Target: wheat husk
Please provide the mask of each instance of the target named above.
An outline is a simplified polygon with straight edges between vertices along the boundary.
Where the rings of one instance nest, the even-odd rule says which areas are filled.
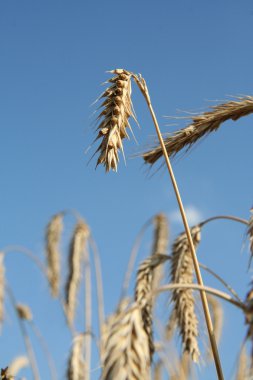
[[[85,362],[83,354],[84,347],[84,343],[85,335],[81,333],[74,338],[72,346],[69,357],[67,371],[67,379],[70,380],[85,380]]]
[[[182,339],[183,351],[190,354],[193,361],[198,362],[200,353],[197,340],[198,334],[198,319],[195,310],[195,302],[192,290],[190,289],[177,289],[172,291],[172,296],[173,308],[172,313],[173,319],[168,323],[176,323]],[[171,270],[170,275],[172,283],[192,284],[194,279],[194,267],[186,233],[184,232],[178,236],[173,245],[172,249]],[[193,242],[195,249],[200,241],[200,234],[201,230],[199,226],[191,227],[191,233]]]
[[[106,347],[104,360],[103,360],[101,380],[139,380],[141,379],[150,380],[150,365],[151,361],[150,354],[148,337],[143,327],[141,312],[137,304],[133,304],[129,310],[120,314],[120,316],[112,326],[105,343],[105,347]]]
[[[235,121],[244,116],[250,115],[253,111],[253,96],[247,96],[245,97],[238,97],[236,100],[221,104],[211,107],[211,111],[207,111],[202,114],[192,117],[192,122],[186,127],[175,132],[164,139],[166,149],[169,156],[174,156],[184,148],[187,150],[201,138],[218,129],[222,123],[230,119]],[[156,147],[146,152],[142,155],[145,162],[152,165],[163,155],[161,146],[157,145]]]
[[[65,291],[65,297],[66,311],[69,325],[73,325],[75,314],[76,305],[77,297],[81,276],[81,266],[83,259],[83,253],[86,248],[87,241],[90,232],[89,228],[85,222],[80,220],[75,227],[71,241],[69,255],[69,272],[66,284]]]
[[[100,153],[96,165],[103,164],[107,172],[111,170],[116,171],[119,160],[119,151],[123,151],[123,145],[122,140],[127,137],[128,139],[127,128],[131,128],[128,119],[132,116],[136,121],[133,110],[131,99],[131,81],[132,73],[122,69],[116,69],[109,72],[116,75],[106,82],[112,84],[103,93],[99,98],[105,98],[101,106],[103,110],[98,117],[99,123],[97,130],[99,131],[96,139],[102,139],[102,140],[96,152]]]
[[[60,251],[59,246],[62,232],[63,228],[63,213],[59,213],[54,215],[50,221],[47,226],[45,239],[46,243],[47,272],[48,280],[52,296],[56,298],[59,294],[60,280]]]

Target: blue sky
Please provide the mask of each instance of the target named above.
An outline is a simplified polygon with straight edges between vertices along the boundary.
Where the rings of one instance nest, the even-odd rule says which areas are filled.
[[[102,167],[95,170],[96,158],[87,164],[96,147],[92,146],[85,155],[95,136],[92,103],[102,91],[101,84],[109,77],[104,71],[116,68],[123,68],[142,74],[147,82],[154,108],[163,132],[172,131],[163,115],[180,115],[179,110],[201,112],[215,101],[226,100],[230,95],[252,94],[253,34],[253,3],[249,1],[147,1],[62,1],[0,0],[0,65],[1,69],[0,102],[0,172],[1,176],[0,197],[1,210],[0,223],[1,247],[16,244],[27,247],[43,258],[43,242],[45,225],[53,214],[63,209],[72,208],[78,210],[89,223],[100,251],[103,270],[106,313],[112,312],[120,295],[120,287],[133,241],[144,222],[157,212],[163,211],[170,217],[171,241],[183,228],[176,215],[177,206],[167,172],[163,169],[152,177],[140,158],[132,156],[154,141],[155,132],[145,104],[137,89],[133,85],[133,101],[141,128],[133,125],[138,145],[132,140],[125,142],[126,167],[121,156],[118,173],[105,174]],[[218,214],[232,214],[247,218],[252,204],[252,115],[235,122],[228,122],[181,158],[172,161],[185,206],[204,218]],[[6,257],[7,278],[17,299],[32,306],[36,322],[48,342],[62,378],[70,344],[70,338],[57,304],[48,297],[46,284],[34,266],[16,252]],[[244,298],[251,275],[246,271],[248,255],[247,244],[242,251],[245,228],[229,222],[217,222],[205,228],[199,252],[202,261],[214,269],[236,288]],[[245,332],[242,315],[230,306],[225,306],[225,326],[221,344],[221,355],[226,378],[231,378],[236,356]],[[15,355],[23,353],[24,349],[9,302],[6,301],[6,320],[2,333],[0,349],[1,366],[5,366]],[[39,362],[43,380],[49,377],[42,354],[38,348]],[[138,260],[142,259],[149,253],[151,234],[147,236]],[[212,367],[206,370],[202,367],[202,379],[213,379],[215,373]],[[73,221],[69,217],[64,238],[67,243]],[[81,329],[82,313],[80,299],[79,321]],[[99,378],[99,371],[93,371],[93,379]],[[184,122],[179,121],[177,127],[182,127]],[[31,372],[24,372],[28,380]],[[207,278],[208,284],[215,284]]]

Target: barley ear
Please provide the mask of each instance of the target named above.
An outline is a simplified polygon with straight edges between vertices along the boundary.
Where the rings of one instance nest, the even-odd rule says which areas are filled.
[[[177,289],[172,291],[173,316],[176,320],[178,329],[179,329],[182,340],[184,352],[188,352],[191,356],[193,361],[198,362],[200,353],[197,340],[198,334],[198,320],[195,311],[195,302],[192,290],[190,289]],[[171,270],[170,275],[172,283],[192,284],[194,279],[194,268],[191,254],[187,238],[186,233],[183,233],[178,236],[173,245],[172,249]],[[200,226],[191,227],[191,233],[195,249],[200,241]]]
[[[56,298],[59,294],[60,280],[60,252],[59,245],[61,237],[63,226],[63,213],[59,213],[54,215],[50,221],[47,226],[45,239],[46,243],[46,248],[47,268],[47,272],[48,280],[52,296]]]
[[[127,137],[128,139],[127,128],[131,129],[128,119],[132,116],[136,120],[133,109],[131,99],[131,81],[132,73],[122,69],[117,69],[109,71],[116,75],[106,82],[111,84],[103,93],[99,98],[105,98],[101,106],[103,109],[97,118],[100,122],[97,129],[99,131],[96,139],[102,139],[102,140],[96,152],[100,153],[97,161],[97,165],[101,164],[105,166],[106,172],[111,171],[109,170],[117,171],[117,167],[119,160],[119,150],[123,151],[123,145],[122,140]]]

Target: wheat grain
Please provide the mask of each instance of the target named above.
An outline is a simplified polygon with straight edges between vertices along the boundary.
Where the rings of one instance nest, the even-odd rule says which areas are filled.
[[[80,220],[75,227],[73,235],[71,241],[69,255],[69,272],[66,284],[65,298],[66,306],[66,311],[68,319],[69,324],[72,325],[74,320],[77,294],[81,276],[81,265],[83,258],[83,253],[86,246],[87,240],[89,236],[89,228],[86,223]]]
[[[29,366],[29,361],[27,357],[25,356],[18,356],[12,361],[8,368],[8,374],[9,372],[10,376],[15,377],[18,373],[19,371],[25,367]]]
[[[193,361],[198,362],[199,356],[199,351],[197,338],[198,336],[198,320],[195,311],[195,302],[191,289],[177,289],[172,292],[173,309],[172,313],[176,319],[182,340],[183,346],[183,350],[190,353]],[[183,233],[178,236],[174,243],[172,248],[171,271],[171,282],[173,283],[192,284],[194,277],[194,269],[186,233]],[[191,227],[191,233],[195,249],[200,241],[200,226]]]
[[[253,96],[247,96],[243,98],[239,97],[237,100],[213,106],[211,111],[205,112],[202,114],[192,117],[192,123],[186,127],[171,134],[165,139],[165,146],[169,156],[175,156],[180,151],[185,148],[188,149],[202,137],[218,129],[222,123],[230,119],[235,121],[244,116],[251,114],[253,111]],[[153,164],[163,155],[160,144],[158,146],[143,154],[143,157],[146,163]]]
[[[20,319],[31,321],[33,318],[31,310],[29,306],[27,305],[21,304],[17,304],[16,306],[16,310]]]
[[[143,261],[139,267],[137,274],[136,280],[135,291],[135,301],[140,304],[143,324],[143,327],[147,334],[149,341],[150,356],[152,357],[154,350],[153,338],[152,323],[153,319],[152,312],[152,299],[149,299],[152,291],[154,269],[159,265],[160,265],[168,259],[167,255],[162,255],[157,253]]]
[[[5,274],[4,257],[4,253],[2,252],[0,252],[0,326],[2,325],[4,318],[4,305],[5,287]]]
[[[46,239],[46,248],[47,266],[47,270],[48,280],[52,296],[57,297],[59,293],[60,279],[60,257],[59,244],[63,227],[63,213],[55,214],[47,225],[45,241]]]
[[[105,343],[105,356],[103,362],[103,366],[101,380],[139,380],[141,379],[150,380],[150,361],[151,363],[148,337],[143,327],[141,312],[138,305],[134,304],[128,311],[124,311],[112,326]]]
[[[132,73],[122,69],[117,69],[110,71],[116,76],[106,81],[112,84],[107,88],[101,96],[101,98],[105,97],[105,101],[102,104],[103,110],[98,117],[100,123],[97,129],[99,131],[96,140],[102,138],[102,141],[96,152],[101,152],[97,161],[97,165],[102,164],[105,166],[107,172],[111,170],[116,171],[119,160],[118,152],[120,149],[123,153],[123,147],[122,140],[128,136],[126,128],[131,128],[128,120],[131,115],[136,121],[133,110],[131,99],[131,81]]]
[[[70,380],[85,380],[85,363],[83,355],[84,343],[84,334],[81,333],[76,336],[73,341],[72,348],[69,356],[67,372],[67,379]]]

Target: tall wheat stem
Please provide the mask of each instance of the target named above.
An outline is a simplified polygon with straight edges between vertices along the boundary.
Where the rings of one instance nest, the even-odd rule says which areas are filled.
[[[180,194],[174,174],[159,127],[151,102],[145,80],[141,77],[133,76],[144,97],[146,101],[153,120],[158,137],[170,176],[179,207],[185,230],[189,244],[197,280],[199,285],[204,286],[201,274],[198,261],[196,254],[189,227],[184,208]],[[200,293],[204,313],[207,327],[212,350],[217,373],[218,379],[220,380],[224,380],[222,369],[217,346],[214,334],[214,330],[208,305],[206,294],[202,289]]]

